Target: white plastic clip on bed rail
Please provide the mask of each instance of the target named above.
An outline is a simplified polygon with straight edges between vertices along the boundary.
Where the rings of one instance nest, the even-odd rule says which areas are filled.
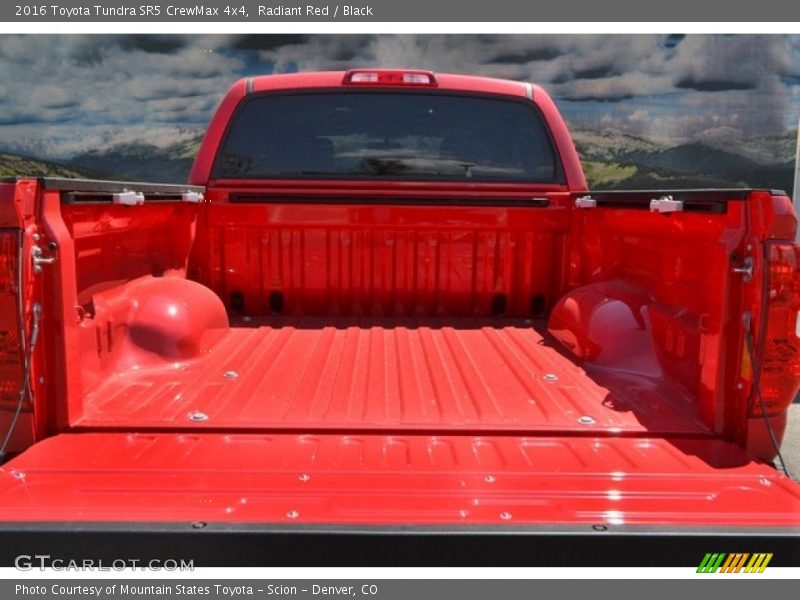
[[[575,208],[594,208],[597,206],[597,202],[593,197],[586,195],[588,196],[579,197],[575,199]]]
[[[656,199],[652,199],[650,203],[650,211],[654,212],[664,213],[683,212],[683,202],[678,200],[674,200],[672,196],[663,196]]]
[[[181,197],[183,202],[194,203],[201,203],[204,199],[204,195],[200,192],[189,191],[183,193]]]
[[[114,193],[112,195],[113,204],[117,204],[131,206],[142,204],[144,203],[144,195],[143,193],[127,190],[123,190],[125,191]]]

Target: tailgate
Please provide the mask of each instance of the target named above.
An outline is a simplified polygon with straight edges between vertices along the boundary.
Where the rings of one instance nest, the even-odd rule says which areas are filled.
[[[21,543],[37,542],[69,552],[80,539],[93,553],[102,547],[139,553],[181,551],[211,563],[251,564],[259,556],[273,563],[376,564],[491,564],[545,564],[554,558],[531,552],[539,541],[563,546],[571,557],[597,563],[649,563],[656,554],[637,555],[656,535],[667,541],[672,557],[689,553],[689,563],[711,551],[774,552],[778,562],[799,561],[797,535],[800,530],[800,487],[768,466],[748,459],[740,449],[723,441],[693,439],[423,435],[163,434],[90,433],[61,435],[45,440],[0,468],[0,536],[5,538],[3,561],[8,562]],[[408,547],[414,539],[440,554],[416,553]],[[196,544],[200,534],[212,534],[213,546]],[[490,549],[496,545],[516,554],[495,556]],[[621,544],[626,548],[623,556],[607,555]],[[97,543],[109,535],[116,540],[110,547]],[[244,548],[260,550],[243,558]],[[590,543],[577,549],[576,538]]]

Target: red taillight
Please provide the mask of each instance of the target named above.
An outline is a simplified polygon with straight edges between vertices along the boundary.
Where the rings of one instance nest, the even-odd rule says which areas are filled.
[[[765,334],[761,337],[762,341],[760,365],[760,388],[767,414],[771,416],[784,412],[795,398],[800,387],[800,339],[798,330],[800,310],[800,244],[788,243],[772,243],[768,245],[768,261]],[[751,407],[751,416],[762,415],[761,403],[756,399]]]
[[[19,325],[19,263],[20,231],[13,229],[0,229],[0,409],[14,408],[18,401],[22,381],[23,371]]]
[[[343,82],[344,84],[353,85],[377,85],[400,86],[436,86],[437,83],[433,73],[429,71],[389,70],[351,70],[346,73]]]

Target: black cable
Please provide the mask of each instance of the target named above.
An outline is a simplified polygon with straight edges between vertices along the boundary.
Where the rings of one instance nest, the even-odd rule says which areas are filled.
[[[33,354],[37,342],[39,331],[39,321],[41,317],[41,305],[36,303],[33,308],[33,321],[31,331],[30,343],[27,348],[23,372],[22,388],[20,389],[18,402],[13,416],[0,448],[0,465],[5,461],[6,451],[18,421],[26,397],[32,397],[32,390],[30,384],[30,376]]]
[[[756,366],[752,336],[749,327],[745,326],[745,344],[747,348],[754,374],[752,389],[759,401],[762,416],[764,420],[783,472],[787,477],[792,478],[789,472],[780,450],[780,445],[775,434],[768,416],[766,406],[760,387],[759,378],[756,372]]]

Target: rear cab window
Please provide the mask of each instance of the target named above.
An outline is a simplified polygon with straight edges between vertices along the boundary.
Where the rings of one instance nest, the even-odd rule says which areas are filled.
[[[372,91],[270,93],[254,96],[243,103],[234,116],[215,160],[212,177],[219,179],[320,178],[559,183],[563,181],[554,147],[542,117],[530,102],[508,98],[424,92]]]

